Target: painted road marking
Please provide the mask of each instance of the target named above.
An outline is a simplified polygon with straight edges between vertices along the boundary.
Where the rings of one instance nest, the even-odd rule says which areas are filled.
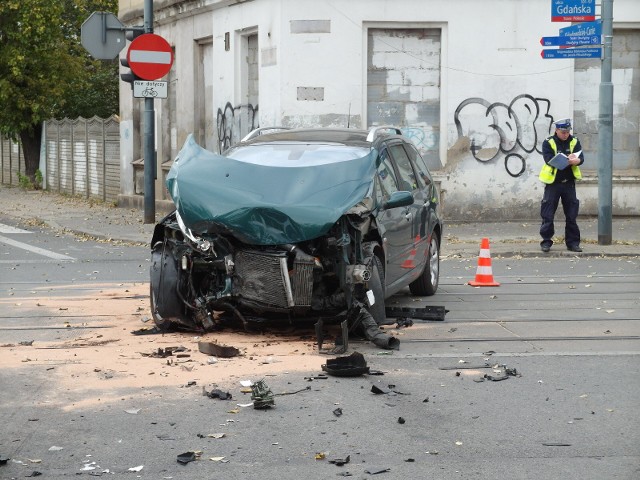
[[[4,236],[0,235],[0,242],[5,244],[11,246],[25,250],[50,258],[57,260],[74,261],[77,260],[72,257],[54,252],[44,249],[13,240]]]
[[[8,234],[27,233],[32,233],[32,232],[14,227],[4,224],[0,223],[0,233]]]

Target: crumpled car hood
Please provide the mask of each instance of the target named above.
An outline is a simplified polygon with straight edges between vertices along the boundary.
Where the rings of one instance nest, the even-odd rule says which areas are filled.
[[[195,234],[226,231],[245,243],[256,245],[273,245],[300,242],[317,238],[325,234],[338,219],[367,195],[371,188],[375,169],[375,151],[364,157],[320,165],[290,166],[275,166],[250,163],[219,155],[203,149],[190,134],[168,174],[166,184],[172,199],[184,223]]]

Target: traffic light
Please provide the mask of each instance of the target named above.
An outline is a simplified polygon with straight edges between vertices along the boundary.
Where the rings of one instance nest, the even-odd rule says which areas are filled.
[[[132,41],[139,36],[145,33],[145,31],[144,27],[130,27],[125,31],[125,36],[127,40]]]
[[[128,72],[122,73],[120,75],[121,80],[131,84],[132,89],[134,81],[139,80],[143,80],[136,75],[130,68],[129,64],[126,57],[123,58],[120,58],[120,62],[122,66],[130,69]]]

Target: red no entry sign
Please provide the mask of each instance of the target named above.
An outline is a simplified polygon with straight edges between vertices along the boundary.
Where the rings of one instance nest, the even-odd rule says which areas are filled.
[[[168,73],[173,63],[173,52],[168,42],[161,36],[149,33],[141,35],[133,40],[127,52],[127,61],[134,74],[145,80],[156,80],[162,77]]]

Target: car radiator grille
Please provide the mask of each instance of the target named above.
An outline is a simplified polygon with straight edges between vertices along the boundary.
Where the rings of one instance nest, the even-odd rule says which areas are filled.
[[[235,256],[235,278],[233,290],[235,295],[261,303],[283,308],[288,308],[294,306],[310,306],[313,283],[313,262],[295,262],[291,277],[288,271],[286,254],[267,254],[259,252],[240,251]]]

